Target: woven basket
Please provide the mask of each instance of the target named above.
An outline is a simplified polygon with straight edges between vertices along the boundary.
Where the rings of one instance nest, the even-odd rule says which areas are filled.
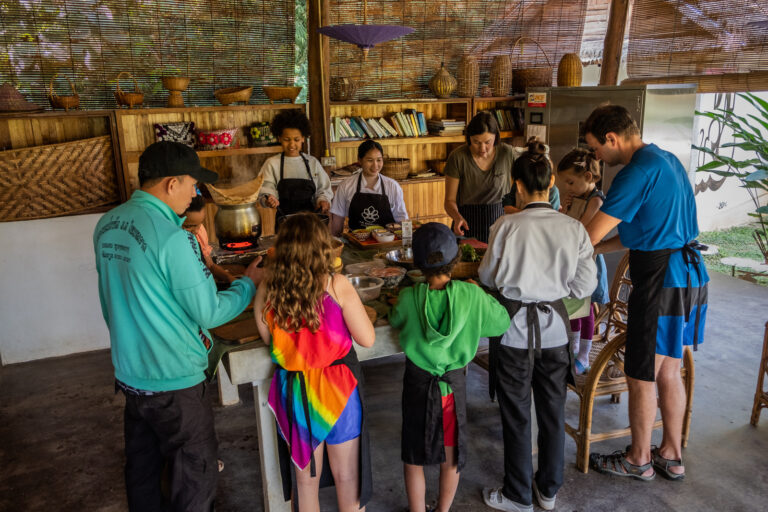
[[[190,77],[172,76],[163,76],[161,79],[164,88],[170,91],[185,91],[190,83]]]
[[[438,98],[449,98],[457,86],[457,80],[445,68],[443,63],[441,63],[441,67],[429,81],[428,85],[431,92]]]
[[[283,99],[288,99],[290,103],[294,103],[301,91],[303,87],[285,86],[262,86],[262,89],[270,101],[270,104]]]
[[[49,91],[48,98],[53,109],[62,108],[66,111],[70,109],[77,109],[80,104],[80,100],[75,88],[73,81],[67,77],[73,94],[65,96],[58,96],[53,90],[53,84],[57,74],[55,74],[51,79],[49,86]]]
[[[117,86],[114,95],[119,107],[127,106],[130,110],[134,105],[139,106],[143,103],[144,95],[139,88],[136,79],[129,72],[122,72],[117,75],[116,82]],[[120,86],[120,78],[124,75],[126,75],[133,80],[134,86],[134,91],[132,92],[123,91]]]
[[[568,53],[563,56],[560,61],[558,66],[557,81],[557,86],[577,87],[581,86],[583,72],[583,68],[580,56],[574,53]]]
[[[410,160],[406,158],[393,158],[385,157],[381,173],[383,175],[396,180],[403,180],[407,178],[410,172]]]
[[[75,213],[118,202],[120,198],[115,172],[114,156],[111,136],[107,135],[72,142],[0,151],[0,221],[10,221],[45,218]]]
[[[225,88],[216,90],[213,94],[222,105],[227,105],[238,102],[242,102],[247,105],[253,92],[253,87],[242,86],[242,87]]]
[[[542,47],[534,39],[519,37],[513,46],[513,53],[522,40],[528,40],[534,43],[540,49],[550,67],[518,68],[513,69],[512,76],[512,89],[516,92],[525,92],[528,87],[548,87],[552,86],[553,78],[553,68],[549,59]],[[521,44],[521,57],[523,51]]]
[[[464,55],[460,62],[458,70],[456,95],[460,97],[474,97],[477,93],[479,85],[479,65],[477,59],[471,55]]]
[[[359,87],[360,83],[359,81],[345,77],[332,77],[330,83],[330,99],[333,101],[348,101],[353,99]]]
[[[494,57],[492,62],[489,83],[494,95],[500,97],[508,96],[512,82],[512,63],[510,55],[500,55]]]
[[[473,278],[478,276],[478,271],[480,262],[465,262],[459,261],[454,267],[451,273],[451,278],[456,279],[464,279]]]

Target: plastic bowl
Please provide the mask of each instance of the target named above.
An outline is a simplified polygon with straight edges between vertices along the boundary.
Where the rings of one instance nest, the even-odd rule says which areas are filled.
[[[384,281],[383,279],[366,276],[353,276],[348,278],[358,294],[362,302],[365,302],[373,300],[379,297]]]
[[[345,266],[345,273],[349,275],[367,275],[367,273],[370,269],[379,267],[383,267],[387,265],[386,261],[379,259],[358,263],[350,264]]]
[[[384,242],[391,242],[395,240],[395,236],[392,232],[385,230],[377,230],[373,232],[373,236],[376,241],[381,243]]]
[[[379,278],[384,280],[383,288],[396,288],[402,280],[406,273],[406,269],[402,267],[393,267],[383,267],[373,268],[367,271],[368,276]]]
[[[421,270],[415,269],[407,272],[407,275],[413,282],[418,283],[425,282],[426,278]]]

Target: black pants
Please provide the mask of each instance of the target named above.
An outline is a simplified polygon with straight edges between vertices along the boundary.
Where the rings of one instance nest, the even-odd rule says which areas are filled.
[[[205,382],[189,388],[146,396],[139,396],[127,393],[124,419],[126,464],[125,475],[129,509],[133,511],[149,512],[170,510],[207,512],[212,510],[218,477],[217,454],[217,442],[214,430],[213,412],[207,396]],[[161,490],[161,475],[166,462],[170,476],[170,505],[163,497]]]
[[[566,396],[566,381],[569,370],[568,344],[559,347],[541,350],[541,357],[535,358],[533,368],[530,367],[528,350],[501,346],[498,355],[498,382],[497,393],[501,414],[503,430],[505,471],[503,493],[507,498],[525,505],[532,504],[532,479],[535,478],[539,490],[544,496],[553,497],[562,485],[564,466],[564,407]],[[534,395],[538,430],[538,472],[533,476],[531,441],[531,389]]]

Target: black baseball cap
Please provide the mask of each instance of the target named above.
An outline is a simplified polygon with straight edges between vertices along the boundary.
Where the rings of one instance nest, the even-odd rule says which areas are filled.
[[[414,263],[419,269],[434,269],[448,264],[458,255],[458,246],[456,236],[450,228],[443,224],[434,222],[429,222],[421,226],[413,235],[413,240],[412,244]]]
[[[140,183],[151,179],[185,175],[190,175],[199,182],[208,183],[215,183],[218,179],[218,174],[201,166],[199,158],[195,150],[186,145],[178,142],[163,141],[152,144],[146,148],[140,157],[138,174]]]

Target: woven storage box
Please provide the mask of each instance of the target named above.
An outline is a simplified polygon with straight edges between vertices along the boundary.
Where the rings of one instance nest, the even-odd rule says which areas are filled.
[[[521,43],[525,40],[531,41],[538,47],[548,63],[549,67],[519,68],[512,69],[512,89],[516,92],[525,92],[528,87],[548,87],[552,86],[553,72],[553,68],[543,48],[535,40],[521,37],[517,39],[513,47],[513,54],[518,45],[520,45],[522,57],[523,48]]]
[[[471,55],[466,55],[461,58],[458,70],[456,95],[460,97],[474,97],[477,93],[479,85],[479,65],[477,59]]]
[[[583,71],[583,67],[579,55],[574,53],[568,53],[563,56],[560,61],[558,66],[557,81],[557,86],[563,86],[576,87],[581,86]]]
[[[330,99],[333,101],[348,101],[354,98],[355,95],[359,86],[359,82],[353,79],[344,77],[332,77],[329,85]]]
[[[410,160],[406,158],[389,158],[385,158],[381,172],[383,175],[396,180],[403,180],[407,178],[410,172]]]
[[[494,95],[500,97],[508,96],[512,82],[512,63],[510,55],[500,55],[494,57],[492,62],[489,83]]]
[[[72,93],[72,95],[60,96],[54,92],[53,87],[54,80],[57,75],[54,75],[51,79],[49,86],[49,91],[48,98],[53,109],[62,108],[66,110],[79,108],[80,102],[79,96],[76,91],[73,81],[69,77],[68,79]]]
[[[10,221],[45,218],[75,213],[118,202],[120,198],[116,179],[112,139],[109,135],[70,142],[12,150],[0,151],[0,221]]]

